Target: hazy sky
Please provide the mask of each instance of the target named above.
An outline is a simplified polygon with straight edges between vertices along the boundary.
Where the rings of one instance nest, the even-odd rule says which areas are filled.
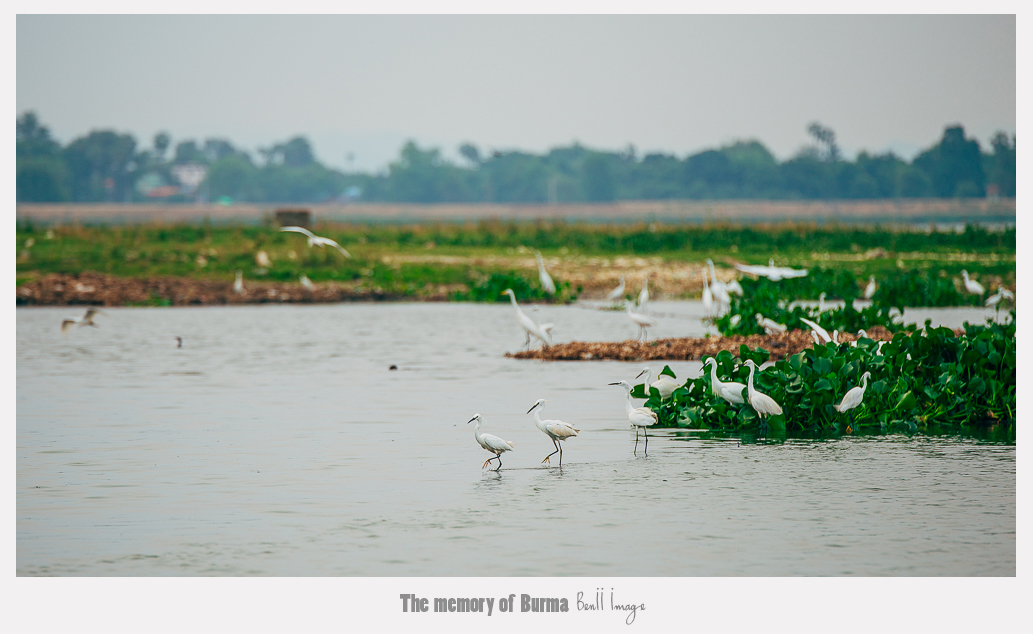
[[[832,128],[845,152],[894,150],[907,156],[938,141],[946,124],[960,123],[983,144],[997,129],[1013,133],[1016,125],[1016,24],[1014,16],[18,16],[17,21],[17,111],[34,110],[63,144],[93,129],[110,128],[134,134],[148,148],[156,131],[168,131],[174,139],[221,137],[249,150],[304,133],[325,163],[347,169],[346,154],[353,152],[355,169],[379,169],[395,158],[404,139],[437,146],[454,157],[456,145],[468,140],[483,149],[519,149],[538,152],[576,140],[589,147],[614,150],[634,143],[640,154],[658,151],[683,155],[740,139],[757,138],[783,159],[808,142],[805,127],[814,120]]]

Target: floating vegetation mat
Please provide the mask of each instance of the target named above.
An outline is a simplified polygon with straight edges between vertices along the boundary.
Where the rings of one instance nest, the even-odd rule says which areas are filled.
[[[701,360],[703,356],[714,356],[722,350],[737,351],[744,345],[752,349],[761,348],[770,353],[770,360],[778,360],[810,348],[815,345],[809,331],[794,330],[775,335],[756,335],[698,338],[673,338],[642,342],[635,341],[590,343],[582,342],[572,342],[516,353],[506,353],[507,358],[578,361],[587,360],[617,360],[622,361],[669,360],[678,361]],[[884,327],[873,327],[868,333],[869,338],[878,341],[890,341],[893,333]],[[856,335],[840,334],[840,342],[850,342],[856,340]]]

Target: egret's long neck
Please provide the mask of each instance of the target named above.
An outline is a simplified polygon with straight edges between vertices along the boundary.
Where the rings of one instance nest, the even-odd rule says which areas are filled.
[[[474,432],[475,438],[475,440],[476,438],[479,442],[481,438],[480,429],[481,425],[481,421],[479,420],[478,420],[475,425]]]
[[[862,378],[862,395],[866,389],[867,385],[868,375],[867,372]]]
[[[755,366],[751,365],[748,380],[748,390],[751,397],[755,393],[754,380],[754,374]]]
[[[545,427],[543,422],[540,416],[540,412],[541,406],[535,408],[534,413],[534,420],[536,425],[540,430],[545,431]]]
[[[512,304],[515,310],[519,311],[519,307],[515,299],[515,294],[511,292],[510,292],[506,294],[509,295]]]
[[[626,411],[629,415],[634,409],[632,402],[631,393],[631,389],[626,389]]]
[[[716,363],[711,363],[713,364],[709,364],[711,368],[711,383],[714,389],[720,389],[721,383],[717,376],[717,367]]]

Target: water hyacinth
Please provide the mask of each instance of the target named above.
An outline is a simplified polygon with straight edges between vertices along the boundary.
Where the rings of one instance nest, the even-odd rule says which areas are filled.
[[[946,328],[927,325],[910,333],[899,332],[885,345],[862,337],[855,347],[845,343],[820,345],[778,361],[755,375],[756,388],[779,402],[784,412],[766,419],[771,434],[812,431],[844,431],[849,422],[854,429],[864,429],[916,431],[930,425],[1014,425],[1016,409],[1016,328],[1013,310],[1010,324],[966,325],[962,335]],[[748,404],[733,405],[711,394],[709,371],[687,381],[674,391],[669,400],[662,401],[655,387],[646,394],[644,385],[636,385],[632,394],[659,415],[658,426],[751,431],[760,429],[760,420]],[[744,383],[748,375],[747,358],[761,364],[770,358],[766,349],[742,347],[738,358],[725,350],[714,356],[720,380]],[[848,390],[858,385],[865,371],[872,375],[862,403],[848,415],[835,410]],[[669,366],[662,373],[673,376]]]

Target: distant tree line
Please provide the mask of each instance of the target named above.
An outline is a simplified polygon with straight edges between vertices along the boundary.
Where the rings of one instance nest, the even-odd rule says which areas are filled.
[[[459,202],[556,203],[662,199],[843,199],[1016,196],[1016,136],[996,133],[987,152],[958,125],[945,127],[942,139],[909,162],[893,154],[859,153],[854,161],[843,160],[832,130],[815,123],[807,127],[813,143],[780,163],[762,143],[751,139],[681,157],[659,153],[638,156],[633,145],[620,152],[602,152],[576,144],[540,155],[517,151],[496,151],[486,155],[469,142],[459,147],[460,163],[444,159],[439,148],[422,149],[411,140],[383,174],[344,173],[319,164],[307,139],[301,136],[257,151],[257,158],[222,139],[182,140],[170,152],[171,138],[165,133],[156,134],[150,148],[139,148],[135,137],[108,130],[94,131],[61,147],[31,111],[17,118],[17,200],[31,202],[169,201],[316,202],[351,200],[424,203]],[[190,174],[199,175],[198,182],[190,182]]]

